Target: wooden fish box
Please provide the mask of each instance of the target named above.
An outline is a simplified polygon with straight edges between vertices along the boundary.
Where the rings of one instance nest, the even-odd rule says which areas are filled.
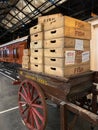
[[[65,63],[65,59],[63,58],[49,57],[44,57],[44,64],[47,65],[51,66],[62,67],[63,68]]]
[[[43,40],[43,32],[41,32],[33,34],[29,37],[31,37],[31,42],[39,40]]]
[[[29,56],[23,56],[22,59],[23,62],[28,63],[30,59]]]
[[[24,63],[24,61],[22,64],[22,68],[29,69],[30,67],[30,63]]]
[[[43,72],[43,65],[41,64],[32,64],[31,62],[30,66],[30,70],[37,72]]]
[[[44,48],[62,48],[60,47],[65,48],[63,47],[70,48],[75,48],[77,50],[83,50],[85,48],[90,48],[90,41],[89,40],[85,40],[72,38],[64,37],[66,38],[59,38],[47,40],[44,40]]]
[[[62,14],[58,13],[59,14],[55,14],[44,16],[38,17],[38,22],[39,24],[48,23],[54,22],[56,19],[57,18],[61,17],[60,18],[62,17]]]
[[[37,24],[39,25],[36,25],[30,28],[30,35],[43,31],[43,27],[42,24]]]
[[[77,28],[78,29],[91,31],[91,24],[87,22],[76,19],[68,16],[64,16],[60,17],[56,17],[55,20],[50,22],[44,23],[44,29],[45,31],[48,30],[54,29],[67,26],[70,27]]]
[[[39,41],[34,41],[30,43],[30,49],[41,48],[43,48],[43,40],[37,40]]]
[[[43,55],[42,57],[40,56],[30,56],[30,63],[37,64],[43,64]]]
[[[72,52],[74,55],[74,56],[79,57],[81,56],[82,58],[82,54],[85,52],[89,52],[90,50],[90,48],[86,48],[83,50],[76,50],[73,48],[51,48],[47,49],[44,49],[44,56],[47,57],[65,57],[67,52],[69,56]]]
[[[30,55],[30,50],[28,49],[24,49],[23,51],[23,55],[26,56]]]
[[[66,66],[65,67],[65,68],[51,66],[45,65],[44,72],[47,74],[49,74],[57,76],[65,77],[73,75],[82,74],[80,73],[88,72],[90,69],[90,63],[89,62],[87,63],[83,63],[78,65]]]
[[[44,38],[45,40],[57,38],[66,37],[70,37],[74,38],[85,39],[90,40],[91,38],[91,32],[87,30],[83,30],[72,27],[64,26],[66,27],[62,27],[60,28],[54,29],[44,32]]]
[[[43,49],[31,49],[31,56],[34,56],[39,57],[39,56],[43,57]]]
[[[64,48],[52,48],[48,49],[44,49],[44,56],[47,57],[64,57]]]

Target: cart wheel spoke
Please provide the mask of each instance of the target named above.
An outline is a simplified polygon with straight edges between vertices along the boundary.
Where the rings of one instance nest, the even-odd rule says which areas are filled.
[[[32,107],[43,109],[43,106],[41,105],[36,104],[32,104]]]
[[[28,107],[26,107],[22,112],[23,115],[28,109]]]
[[[46,115],[47,112],[45,100],[44,96],[39,86],[35,83],[32,81],[27,80],[23,81],[20,85],[19,92],[18,92],[19,108],[21,115],[27,127],[31,130],[41,130],[45,129],[46,121],[46,117],[47,113]]]
[[[30,87],[28,83],[29,82],[26,82],[27,88],[27,94],[30,99],[31,99],[31,96]]]
[[[19,101],[19,104],[25,105],[28,104],[24,101]]]
[[[37,118],[36,114],[32,111],[32,114],[34,118],[35,124],[35,128],[36,126],[38,130],[39,130],[40,126],[40,125]]]
[[[22,88],[24,92],[25,97],[27,98],[28,94],[27,96],[27,92],[23,85],[22,84]]]
[[[43,116],[38,112],[39,111],[33,108],[33,111],[42,122],[43,122]]]
[[[33,99],[32,103],[36,102],[37,100],[38,98],[39,100],[39,96],[37,96]]]
[[[19,94],[26,102],[27,100],[27,99],[20,91]]]

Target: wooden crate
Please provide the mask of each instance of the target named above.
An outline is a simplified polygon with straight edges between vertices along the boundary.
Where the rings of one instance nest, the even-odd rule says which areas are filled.
[[[60,47],[64,48],[62,47],[71,48],[75,48],[77,50],[83,50],[85,48],[90,48],[90,41],[88,40],[77,39],[65,37],[66,38],[59,38],[47,40],[44,40],[44,48],[62,48]]]
[[[64,57],[64,48],[52,48],[48,49],[44,49],[44,56],[47,57]]]
[[[65,59],[63,58],[49,57],[44,57],[44,64],[47,65],[51,66],[62,67],[63,68],[64,67]]]
[[[55,22],[56,18],[59,18],[60,17],[61,19],[62,15],[63,14],[57,13],[59,14],[55,14],[44,16],[38,17],[38,22],[39,24],[46,23]]]
[[[51,66],[45,65],[44,72],[47,74],[49,74],[57,76],[67,77],[68,76],[80,74],[86,72],[90,70],[90,63],[86,63],[84,64],[75,65],[69,66],[65,66],[65,68]]]
[[[91,24],[87,22],[76,19],[68,16],[64,16],[60,17],[56,17],[55,20],[56,21],[52,21],[50,22],[44,23],[44,29],[45,31],[48,30],[54,29],[66,26],[71,27],[73,27],[79,29],[91,31]]]
[[[43,32],[41,32],[33,34],[29,37],[31,37],[31,42],[39,40],[43,40]]]
[[[43,40],[39,40],[37,41],[31,42],[30,45],[30,49],[41,48],[43,48]]]
[[[22,59],[23,62],[28,63],[30,59],[29,56],[23,56]]]
[[[43,57],[43,49],[31,49],[31,56],[36,56],[36,57],[40,56]]]
[[[22,68],[27,69],[31,68],[30,67],[30,63],[24,63],[23,61],[22,66]]]
[[[31,62],[30,66],[30,70],[37,72],[43,72],[43,65],[41,64],[32,64]]]
[[[66,55],[66,51],[69,55],[73,52],[73,53],[76,57],[80,57],[81,56],[82,58],[82,53],[88,51],[90,51],[90,48],[84,48],[84,50],[76,50],[73,48],[50,48],[48,49],[44,49],[44,56],[47,57],[57,57],[55,58],[60,57],[65,57]],[[69,52],[70,53],[68,53],[68,52]]]
[[[30,56],[30,63],[37,64],[43,64],[43,55],[42,57],[40,56]]]
[[[26,56],[30,55],[30,50],[28,49],[24,49],[23,51],[23,55]]]
[[[51,30],[45,32],[44,34],[44,38],[45,40],[57,38],[66,37],[77,38],[81,39],[85,39],[90,40],[91,38],[91,32],[87,30],[88,31],[84,30],[83,30],[71,27],[65,26],[65,29],[64,27]]]
[[[43,27],[42,24],[37,24],[39,25],[36,25],[30,28],[30,35],[43,31]]]

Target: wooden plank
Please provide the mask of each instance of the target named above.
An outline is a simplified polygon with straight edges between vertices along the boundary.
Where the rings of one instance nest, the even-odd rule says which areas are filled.
[[[29,56],[23,56],[22,59],[23,62],[29,62],[30,59]]]
[[[82,74],[80,73],[88,72],[90,69],[90,63],[88,62],[89,63],[85,63],[77,64],[69,66],[65,66],[65,68],[58,67],[54,66],[50,66],[46,65],[44,67],[45,69],[44,70],[46,74],[50,74],[63,77],[65,76],[66,77],[73,75]]]
[[[73,27],[79,29],[91,31],[91,24],[87,22],[76,19],[68,16],[64,16],[60,17],[56,17],[54,21],[44,23],[44,29],[45,31],[58,28],[66,26],[71,27]]]
[[[40,56],[43,57],[43,49],[39,49],[35,48],[37,49],[31,49],[31,56],[38,56],[36,57]]]
[[[67,113],[68,115],[65,102],[61,102],[60,105],[60,130],[68,130],[68,116]]]
[[[43,72],[43,65],[41,64],[32,64],[31,62],[30,66],[30,70],[37,72]]]
[[[64,57],[64,49],[62,48],[52,48],[50,49],[44,49],[44,56],[49,57]]]
[[[34,41],[30,43],[30,49],[41,48],[43,48],[43,40],[37,40],[39,41]]]
[[[87,63],[83,63],[76,65],[78,64],[70,66],[66,66],[64,71],[65,75],[64,74],[65,77],[68,76],[80,74],[86,72],[90,71],[90,63],[89,62]]]
[[[38,40],[43,40],[43,32],[38,32],[40,33],[36,33],[30,36],[31,40],[31,42]]]
[[[44,35],[44,39],[46,40],[51,39],[65,37],[63,36],[68,37],[77,38],[81,39],[85,39],[90,40],[91,38],[91,32],[87,30],[77,29],[77,28],[65,26],[65,29],[64,27],[50,30],[45,32]]]
[[[29,69],[30,68],[30,64],[28,62],[26,63],[27,62],[22,62],[22,68]]]
[[[57,38],[64,37],[64,28],[63,27],[61,28],[54,29],[47,31],[45,31],[44,36],[44,38],[45,40]]]
[[[62,48],[60,47],[64,48],[62,47],[71,48],[76,48],[77,44],[81,44],[81,47],[83,43],[83,48],[90,48],[90,41],[89,40],[85,40],[72,38],[66,37],[61,37],[63,38],[58,38],[54,39],[44,40],[44,48]]]
[[[23,51],[23,55],[27,56],[30,55],[30,50],[28,49],[24,49]]]
[[[65,26],[65,34],[63,34],[67,37],[77,38],[81,39],[85,39],[90,40],[91,38],[91,32],[87,30],[77,29],[77,28]]]
[[[44,72],[47,74],[51,74],[52,75],[64,77],[64,68],[54,66],[50,66],[46,65],[44,67]]]
[[[44,16],[38,17],[38,23],[40,24],[47,23],[50,22],[48,23],[53,22],[54,22],[56,18],[62,17],[62,14],[58,13],[59,14],[55,14]]]
[[[65,61],[64,58],[60,58],[52,57],[44,57],[44,64],[47,65],[59,67],[62,67],[63,69]]]
[[[39,25],[36,25],[30,28],[30,35],[43,31],[43,27],[42,24],[37,24]]]
[[[43,55],[42,57],[40,56],[31,56],[30,59],[30,63],[37,64],[43,64]]]
[[[65,26],[71,27],[83,30],[87,31],[87,29],[90,33],[91,31],[91,24],[87,22],[76,19],[68,16],[65,16],[65,21],[64,19],[65,23]]]

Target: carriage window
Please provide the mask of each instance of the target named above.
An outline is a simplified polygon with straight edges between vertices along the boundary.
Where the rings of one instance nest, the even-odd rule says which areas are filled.
[[[18,48],[14,48],[13,51],[13,58],[18,58]]]
[[[2,53],[0,49],[0,59],[2,57]]]
[[[9,50],[7,48],[6,53],[7,58],[9,55]]]

